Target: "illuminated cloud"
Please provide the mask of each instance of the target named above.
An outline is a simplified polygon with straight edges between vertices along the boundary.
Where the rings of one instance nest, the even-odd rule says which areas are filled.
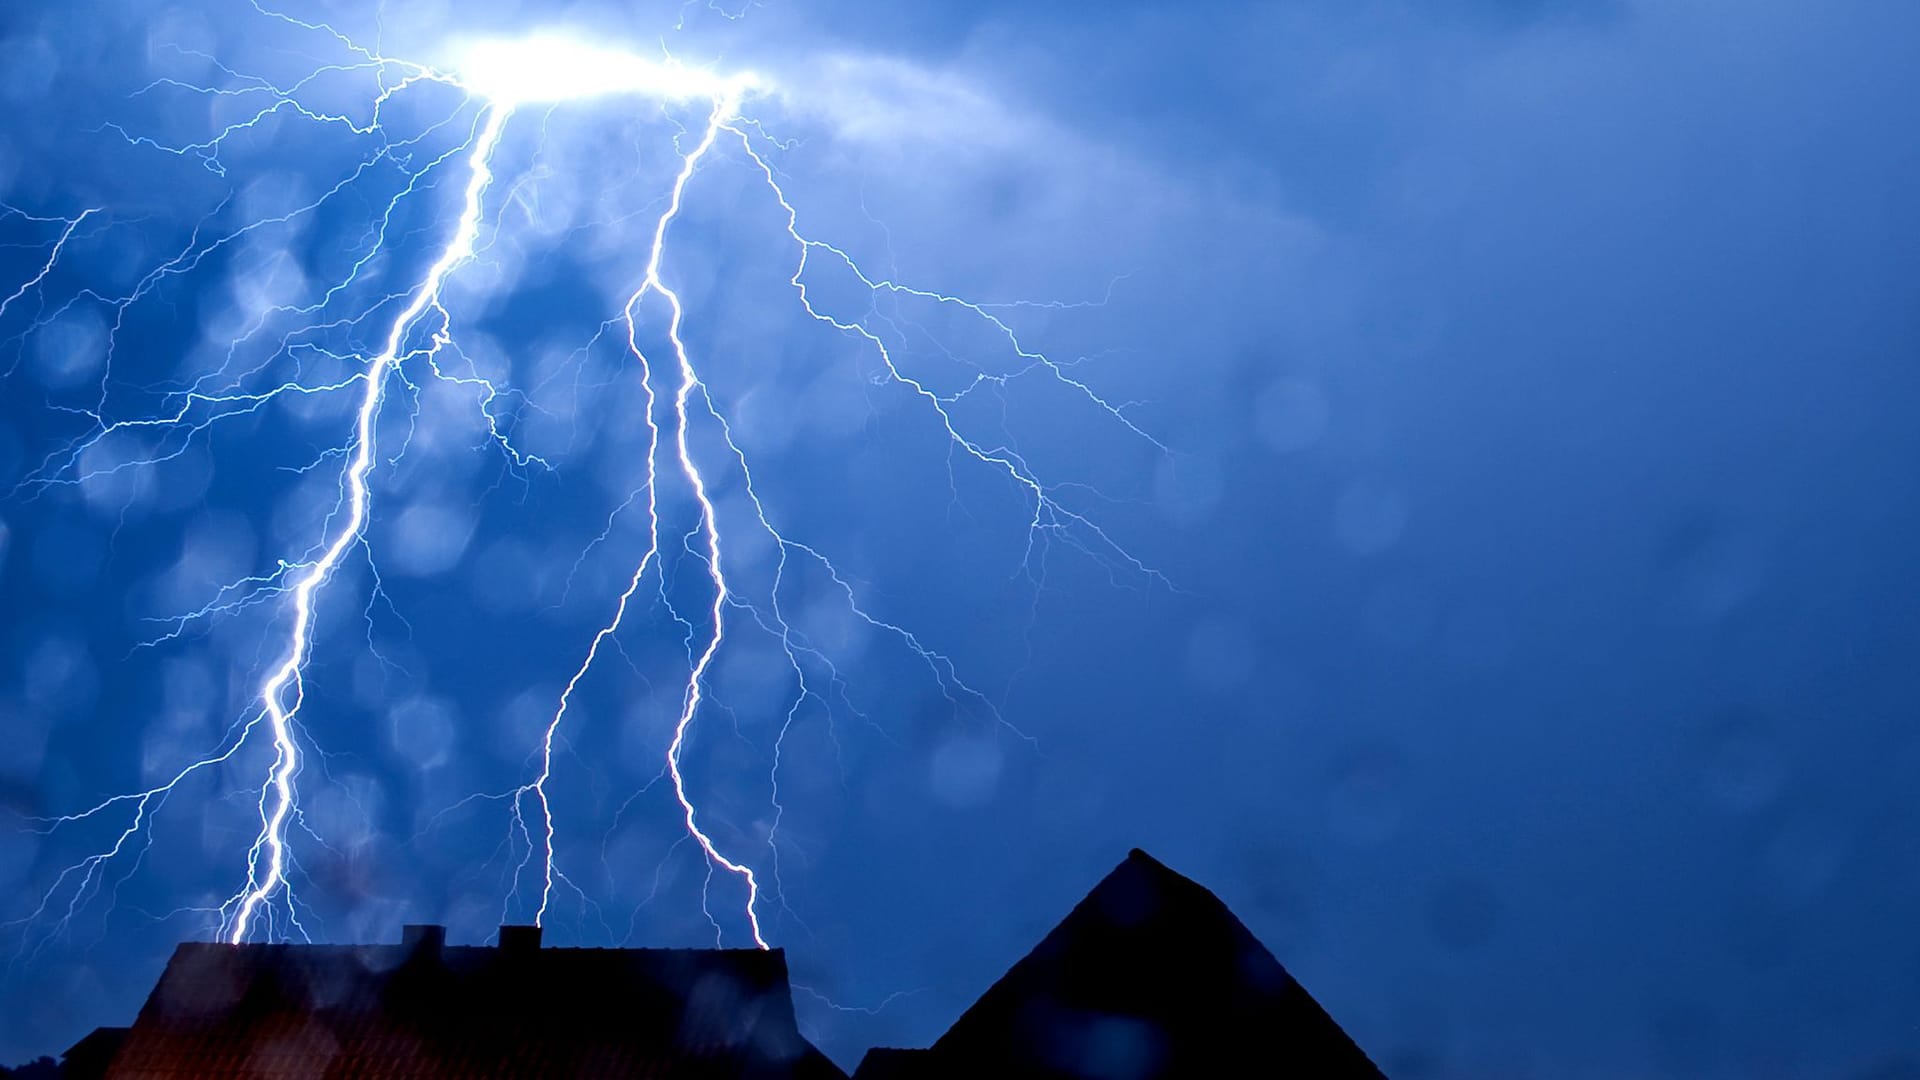
[[[753,72],[725,75],[687,66],[673,59],[653,60],[622,49],[591,43],[549,31],[516,37],[477,40],[461,52],[452,77],[468,91],[506,106],[531,103],[555,103],[627,94],[673,102],[703,99],[735,101],[763,84]]]

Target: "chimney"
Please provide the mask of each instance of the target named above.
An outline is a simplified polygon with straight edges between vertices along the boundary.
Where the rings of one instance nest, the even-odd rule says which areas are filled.
[[[446,926],[431,924],[405,924],[402,930],[402,946],[410,952],[425,955],[437,955],[445,945],[446,935]]]
[[[499,929],[499,949],[502,954],[516,956],[532,954],[540,948],[542,935],[542,928],[536,925],[502,925]]]

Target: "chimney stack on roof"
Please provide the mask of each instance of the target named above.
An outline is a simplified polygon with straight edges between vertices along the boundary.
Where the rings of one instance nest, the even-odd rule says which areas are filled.
[[[542,930],[538,925],[502,925],[499,929],[499,948],[503,954],[518,955],[537,951],[541,946]]]
[[[446,937],[446,926],[431,924],[405,924],[402,929],[402,945],[411,952],[427,955],[437,955],[445,945]]]

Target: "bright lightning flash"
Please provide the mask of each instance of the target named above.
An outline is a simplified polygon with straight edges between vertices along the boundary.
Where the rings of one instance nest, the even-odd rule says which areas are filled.
[[[87,432],[50,454],[20,489],[31,494],[174,458],[214,427],[285,397],[353,395],[352,424],[311,470],[337,463],[338,495],[308,547],[279,557],[273,569],[221,586],[204,606],[175,618],[159,646],[205,621],[270,603],[284,613],[252,705],[214,750],[174,771],[163,783],[39,823],[46,832],[124,812],[128,820],[106,847],[62,871],[34,916],[65,899],[64,921],[102,887],[107,865],[150,844],[153,818],[186,778],[231,761],[253,739],[269,742],[273,760],[259,787],[260,829],[244,855],[245,883],[215,911],[222,934],[232,943],[304,931],[292,892],[300,780],[316,723],[303,715],[318,608],[349,559],[364,554],[383,460],[375,441],[394,392],[415,393],[422,377],[458,384],[476,393],[483,432],[518,467],[541,470],[547,462],[514,446],[494,409],[512,392],[445,361],[458,351],[444,286],[479,250],[488,224],[495,155],[518,109],[608,98],[700,105],[706,119],[673,150],[678,160],[625,305],[602,328],[619,325],[645,398],[646,459],[635,498],[645,515],[647,541],[601,627],[591,636],[531,754],[533,776],[509,791],[472,797],[507,802],[514,835],[527,845],[505,900],[515,904],[524,871],[538,861],[536,923],[545,920],[559,882],[556,815],[549,798],[556,749],[581,684],[620,634],[645,583],[687,634],[688,663],[662,771],[678,801],[681,823],[708,863],[745,887],[742,914],[754,944],[768,947],[760,907],[766,887],[745,853],[724,851],[703,823],[683,762],[733,615],[742,616],[780,641],[797,688],[780,729],[770,781],[776,831],[780,819],[778,750],[807,700],[825,704],[842,677],[827,652],[793,624],[783,607],[782,586],[801,572],[823,575],[856,618],[891,637],[924,667],[950,703],[1000,717],[992,702],[961,680],[952,661],[908,629],[872,612],[821,549],[778,529],[743,452],[682,333],[690,312],[668,280],[669,238],[700,169],[735,153],[780,211],[785,229],[773,239],[793,252],[791,283],[803,313],[878,359],[885,380],[919,402],[958,459],[1002,476],[1027,499],[1027,557],[1055,538],[1127,572],[1158,577],[1040,479],[1007,440],[970,437],[954,406],[969,394],[1033,372],[1051,378],[1162,451],[1126,414],[1050,358],[1023,345],[1013,328],[981,304],[867,274],[841,248],[809,237],[760,145],[768,137],[741,110],[766,84],[752,73],[722,75],[553,34],[474,42],[445,70],[378,55],[326,26],[258,8],[259,15],[335,43],[346,59],[317,73],[357,72],[379,83],[369,118],[356,120],[307,103],[301,81],[285,86],[221,66],[232,85],[180,87],[255,109],[205,141],[177,146],[129,135],[134,143],[197,159],[223,176],[226,143],[284,113],[345,130],[372,147],[362,165],[311,204],[222,233],[195,231],[187,246],[118,297],[87,290],[35,322],[29,334],[78,304],[104,304],[116,327],[170,279],[190,276],[215,252],[259,229],[314,215],[336,195],[367,184],[372,168],[398,166],[408,179],[388,198],[368,249],[306,304],[275,305],[228,343],[226,366],[164,396],[161,410],[125,416],[110,397],[106,378]],[[1006,342],[1001,367],[980,365],[970,386],[944,395],[903,367],[876,308],[855,317],[830,314],[809,293],[808,272],[818,262],[850,272],[875,297],[903,297],[959,310]],[[346,299],[387,239],[387,227],[406,200],[421,198],[426,176],[460,169],[460,204],[430,264],[401,290],[356,303]],[[740,471],[756,524],[774,544],[779,564],[770,590],[751,596],[729,575],[729,545],[713,495],[715,469]],[[699,516],[683,542],[705,571],[703,610],[683,614],[669,599],[659,487],[669,479],[690,494]],[[458,111],[405,140],[388,131],[382,113],[398,95],[430,87],[457,91]],[[68,218],[28,218],[60,227],[38,276],[6,292],[8,306],[39,287],[97,207]],[[346,354],[320,345],[328,329],[376,327],[377,349]],[[418,155],[417,143],[448,124],[467,131],[454,148],[429,159]],[[271,375],[286,363],[332,360],[328,378]],[[726,448],[720,461],[703,460],[692,435],[700,428]],[[667,386],[641,343],[648,336],[665,341]],[[128,433],[158,438],[128,457],[107,453]],[[665,324],[648,327],[641,313],[649,304],[665,306]],[[768,834],[765,854],[778,878],[777,836]],[[286,330],[258,356],[270,323]]]
[[[454,68],[453,79],[477,96],[509,109],[524,104],[557,103],[617,95],[629,95],[671,102],[699,100],[734,101],[762,85],[759,77],[749,72],[723,77],[672,60],[652,61],[628,52],[589,43],[555,33],[542,33],[515,39],[486,39],[466,47]]]

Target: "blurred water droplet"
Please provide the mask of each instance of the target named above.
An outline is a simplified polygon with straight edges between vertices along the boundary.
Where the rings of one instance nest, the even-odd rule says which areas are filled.
[[[536,605],[546,575],[540,572],[541,562],[531,545],[512,537],[495,542],[483,549],[470,564],[471,592],[477,602],[490,611],[505,614],[513,614],[528,611]]]
[[[20,683],[27,701],[37,709],[56,714],[83,710],[93,699],[98,687],[98,673],[92,658],[82,643],[76,639],[62,635],[46,637],[35,644],[25,659]]]
[[[1056,1047],[1056,1063],[1070,1075],[1096,1080],[1139,1080],[1158,1075],[1163,1054],[1163,1038],[1152,1024],[1136,1018],[1119,1016],[1088,1017],[1072,1027],[1063,1026],[1061,1044]]]
[[[435,768],[446,761],[454,741],[458,724],[455,711],[449,703],[437,698],[415,697],[402,702],[389,713],[389,740],[394,750],[405,759],[421,769]]]
[[[389,544],[382,565],[403,574],[425,576],[441,574],[453,568],[464,553],[472,536],[474,525],[473,512],[444,505],[417,503],[406,508],[392,526]]]
[[[1783,789],[1787,773],[1784,754],[1772,725],[1762,715],[1746,710],[1732,710],[1712,721],[1701,735],[1697,751],[1703,793],[1710,804],[1732,814],[1748,815],[1772,803]]]
[[[1383,843],[1396,833],[1400,825],[1403,808],[1402,784],[1403,770],[1396,755],[1386,751],[1372,751],[1354,756],[1337,771],[1327,798],[1328,825],[1335,836],[1350,843],[1368,846]]]
[[[1489,885],[1475,878],[1457,878],[1438,884],[1428,896],[1426,910],[1428,929],[1437,942],[1450,948],[1465,950],[1480,947],[1491,939],[1502,917],[1501,904]]]
[[[1217,618],[1207,620],[1195,628],[1188,639],[1187,672],[1197,685],[1216,692],[1229,692],[1245,684],[1257,665],[1257,651],[1252,628],[1241,620]]]
[[[929,780],[932,794],[941,801],[956,807],[976,805],[990,799],[996,788],[1001,771],[1003,755],[997,743],[991,737],[959,736],[947,740],[938,747],[931,758]]]
[[[1349,486],[1341,495],[1334,506],[1334,531],[1337,540],[1352,553],[1372,556],[1391,548],[1399,541],[1406,526],[1408,514],[1404,499],[1398,492],[1377,483],[1359,482]]]
[[[1660,555],[1662,573],[1669,580],[1661,586],[1683,618],[1714,622],[1730,614],[1757,593],[1765,580],[1766,562],[1758,538],[1750,532],[1731,527],[1709,512],[1701,512],[1676,524],[1669,533]]]
[[[56,391],[69,389],[96,377],[107,360],[107,326],[103,317],[89,309],[76,308],[64,312],[40,330],[33,340],[32,357],[33,371],[45,386]]]
[[[1256,400],[1254,421],[1256,434],[1272,449],[1282,452],[1293,452],[1311,447],[1321,440],[1329,426],[1330,410],[1326,397],[1319,387],[1309,381],[1293,378],[1283,378],[1269,385]]]
[[[1281,952],[1292,942],[1300,941],[1312,928],[1315,867],[1304,850],[1294,850],[1270,841],[1253,841],[1238,852],[1239,875],[1248,893],[1248,922],[1256,927],[1262,941]]]
[[[1177,525],[1190,527],[1204,522],[1211,517],[1223,493],[1224,483],[1219,466],[1206,458],[1187,457],[1164,460],[1156,473],[1154,487],[1157,506],[1165,518]]]
[[[1789,906],[1801,906],[1811,903],[1824,895],[1838,874],[1846,853],[1846,836],[1830,822],[1801,818],[1785,822],[1766,841],[1761,856],[1763,880],[1775,897]]]
[[[50,726],[44,714],[15,701],[0,698],[0,730],[6,733],[7,753],[0,756],[0,791],[5,794],[0,803],[26,814],[40,813],[40,808],[33,804],[35,786],[43,764]]]

